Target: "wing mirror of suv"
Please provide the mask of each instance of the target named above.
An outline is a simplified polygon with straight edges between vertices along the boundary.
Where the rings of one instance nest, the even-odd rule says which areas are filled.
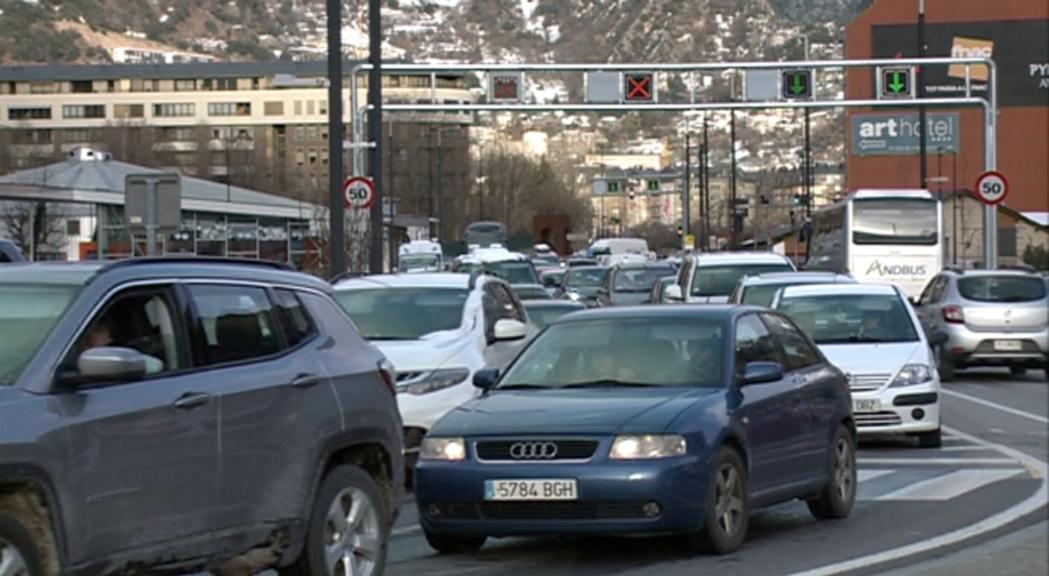
[[[666,300],[671,301],[680,302],[684,300],[683,294],[680,285],[672,284],[665,288],[664,296]]]
[[[527,328],[525,324],[519,321],[510,319],[501,319],[496,322],[494,328],[494,341],[506,341],[519,340],[525,338],[527,334]]]
[[[116,347],[98,347],[88,349],[79,356],[77,361],[78,377],[89,381],[112,380],[130,380],[144,377],[147,371],[147,361],[145,356],[136,350],[128,348]]]
[[[482,369],[474,373],[473,380],[474,387],[483,390],[490,390],[495,384],[500,374],[499,369]]]
[[[745,370],[742,379],[742,385],[749,385],[773,382],[781,380],[784,376],[783,367],[778,362],[750,362],[745,366]]]
[[[928,336],[928,341],[930,345],[935,347],[945,345],[949,340],[949,336],[944,332],[934,332]]]

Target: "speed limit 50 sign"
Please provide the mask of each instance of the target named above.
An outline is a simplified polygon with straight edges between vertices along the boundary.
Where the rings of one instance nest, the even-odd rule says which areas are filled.
[[[1008,184],[1006,178],[999,172],[989,171],[982,174],[978,179],[976,183],[976,192],[981,201],[987,205],[991,206],[1001,204],[1005,199],[1008,192]]]
[[[371,179],[366,177],[351,177],[346,180],[343,186],[343,191],[344,203],[347,208],[352,208],[361,210],[370,208],[373,204],[375,199],[375,190],[374,185]]]

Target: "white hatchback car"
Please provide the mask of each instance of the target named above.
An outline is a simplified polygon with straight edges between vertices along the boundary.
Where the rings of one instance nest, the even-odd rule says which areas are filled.
[[[396,375],[397,398],[405,429],[406,464],[412,469],[423,436],[438,419],[476,394],[471,380],[474,372],[486,367],[505,368],[537,330],[529,322],[525,308],[506,282],[490,274],[435,274],[383,275],[360,277],[335,284],[335,299],[345,309],[363,337],[373,343],[393,365]]]
[[[917,436],[920,446],[932,448],[941,446],[940,409],[940,382],[934,355],[916,314],[903,293],[895,286],[878,284],[834,284],[786,287],[775,296],[772,307],[789,316],[806,332],[830,361],[848,375],[852,394],[854,416],[858,432],[862,435],[900,433]]]

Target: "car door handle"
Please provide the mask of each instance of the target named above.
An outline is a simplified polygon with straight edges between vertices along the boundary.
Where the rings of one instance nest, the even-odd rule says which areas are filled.
[[[296,377],[290,384],[293,387],[303,389],[312,387],[324,381],[323,377],[315,375],[304,374]]]
[[[174,407],[180,409],[190,409],[208,404],[212,400],[212,395],[207,393],[200,393],[188,392],[179,397],[173,404]]]

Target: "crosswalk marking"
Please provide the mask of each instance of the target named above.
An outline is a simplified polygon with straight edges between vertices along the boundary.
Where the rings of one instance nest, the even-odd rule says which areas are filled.
[[[887,475],[895,473],[897,470],[887,469],[862,469],[857,472],[859,482],[865,482]]]
[[[912,484],[908,486],[880,496],[874,499],[879,501],[892,500],[909,500],[942,501],[949,500],[975,490],[992,483],[1010,478],[1023,472],[1023,469],[972,469],[960,470],[952,472]]]
[[[911,465],[918,466],[941,465],[992,465],[1015,464],[1014,460],[1006,458],[916,458],[858,458],[857,461],[859,465]]]

